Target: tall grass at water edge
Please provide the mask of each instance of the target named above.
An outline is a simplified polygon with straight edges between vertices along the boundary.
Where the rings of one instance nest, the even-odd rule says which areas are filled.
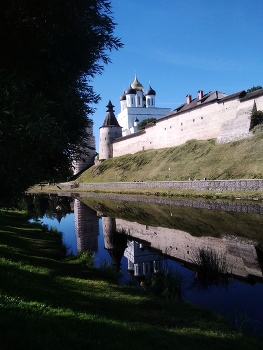
[[[228,265],[227,259],[225,254],[206,248],[200,248],[196,250],[192,259],[192,263],[196,266],[195,281],[195,285],[201,288],[206,289],[213,285],[227,285],[231,279],[232,271],[232,267]]]

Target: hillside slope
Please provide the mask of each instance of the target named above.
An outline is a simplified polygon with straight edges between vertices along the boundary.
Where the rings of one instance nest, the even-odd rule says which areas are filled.
[[[263,131],[261,130],[255,133],[253,137],[235,142],[224,144],[216,144],[214,139],[202,141],[196,140],[191,140],[180,146],[171,148],[165,148],[157,150],[142,151],[135,154],[130,154],[108,160],[99,165],[93,166],[84,172],[76,179],[78,183],[92,182],[137,181],[139,180],[150,181],[183,180],[204,178],[211,179],[244,179],[263,178]]]

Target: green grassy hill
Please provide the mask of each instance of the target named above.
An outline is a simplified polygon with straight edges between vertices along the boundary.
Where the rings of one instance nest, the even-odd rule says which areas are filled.
[[[130,154],[105,161],[101,164],[90,168],[81,174],[76,180],[81,183],[92,182],[105,182],[141,180],[146,181],[162,181],[169,180],[169,172],[170,174],[170,180],[188,180],[190,177],[194,179],[206,178],[209,179],[244,179],[263,178],[263,130],[258,130],[253,137],[231,143],[221,144],[216,144],[214,139],[202,141],[195,140],[191,140],[180,146],[156,150],[142,151],[135,154]]]

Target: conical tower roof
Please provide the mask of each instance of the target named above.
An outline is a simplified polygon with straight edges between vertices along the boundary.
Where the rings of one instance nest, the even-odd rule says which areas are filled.
[[[114,113],[114,107],[109,99],[109,102],[107,106],[107,113],[104,121],[102,127],[109,126],[116,126],[120,127]]]

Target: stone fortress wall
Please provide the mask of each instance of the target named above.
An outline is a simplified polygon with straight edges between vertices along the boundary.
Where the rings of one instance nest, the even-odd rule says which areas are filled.
[[[254,104],[258,110],[263,110],[263,89],[247,94],[243,91],[235,94],[224,97],[219,100],[204,104],[185,111],[174,111],[157,120],[153,123],[147,125],[145,129],[136,133],[122,137],[113,141],[112,146],[113,157],[116,157],[127,154],[131,154],[145,150],[179,146],[187,141],[192,139],[203,140],[214,138],[220,143],[230,142],[252,136],[250,131],[251,121],[250,117]]]
[[[225,235],[220,238],[210,237],[196,237],[191,235],[187,232],[175,229],[145,225],[121,219],[116,219],[116,227],[118,232],[126,232],[132,239],[150,242],[150,247],[159,252],[170,257],[185,263],[193,264],[199,249],[206,249],[209,251],[213,250],[218,255],[226,258],[228,272],[236,276],[244,278],[250,277],[254,279],[262,281],[262,272],[258,262],[257,253],[255,247],[255,242],[242,238],[234,237]]]

